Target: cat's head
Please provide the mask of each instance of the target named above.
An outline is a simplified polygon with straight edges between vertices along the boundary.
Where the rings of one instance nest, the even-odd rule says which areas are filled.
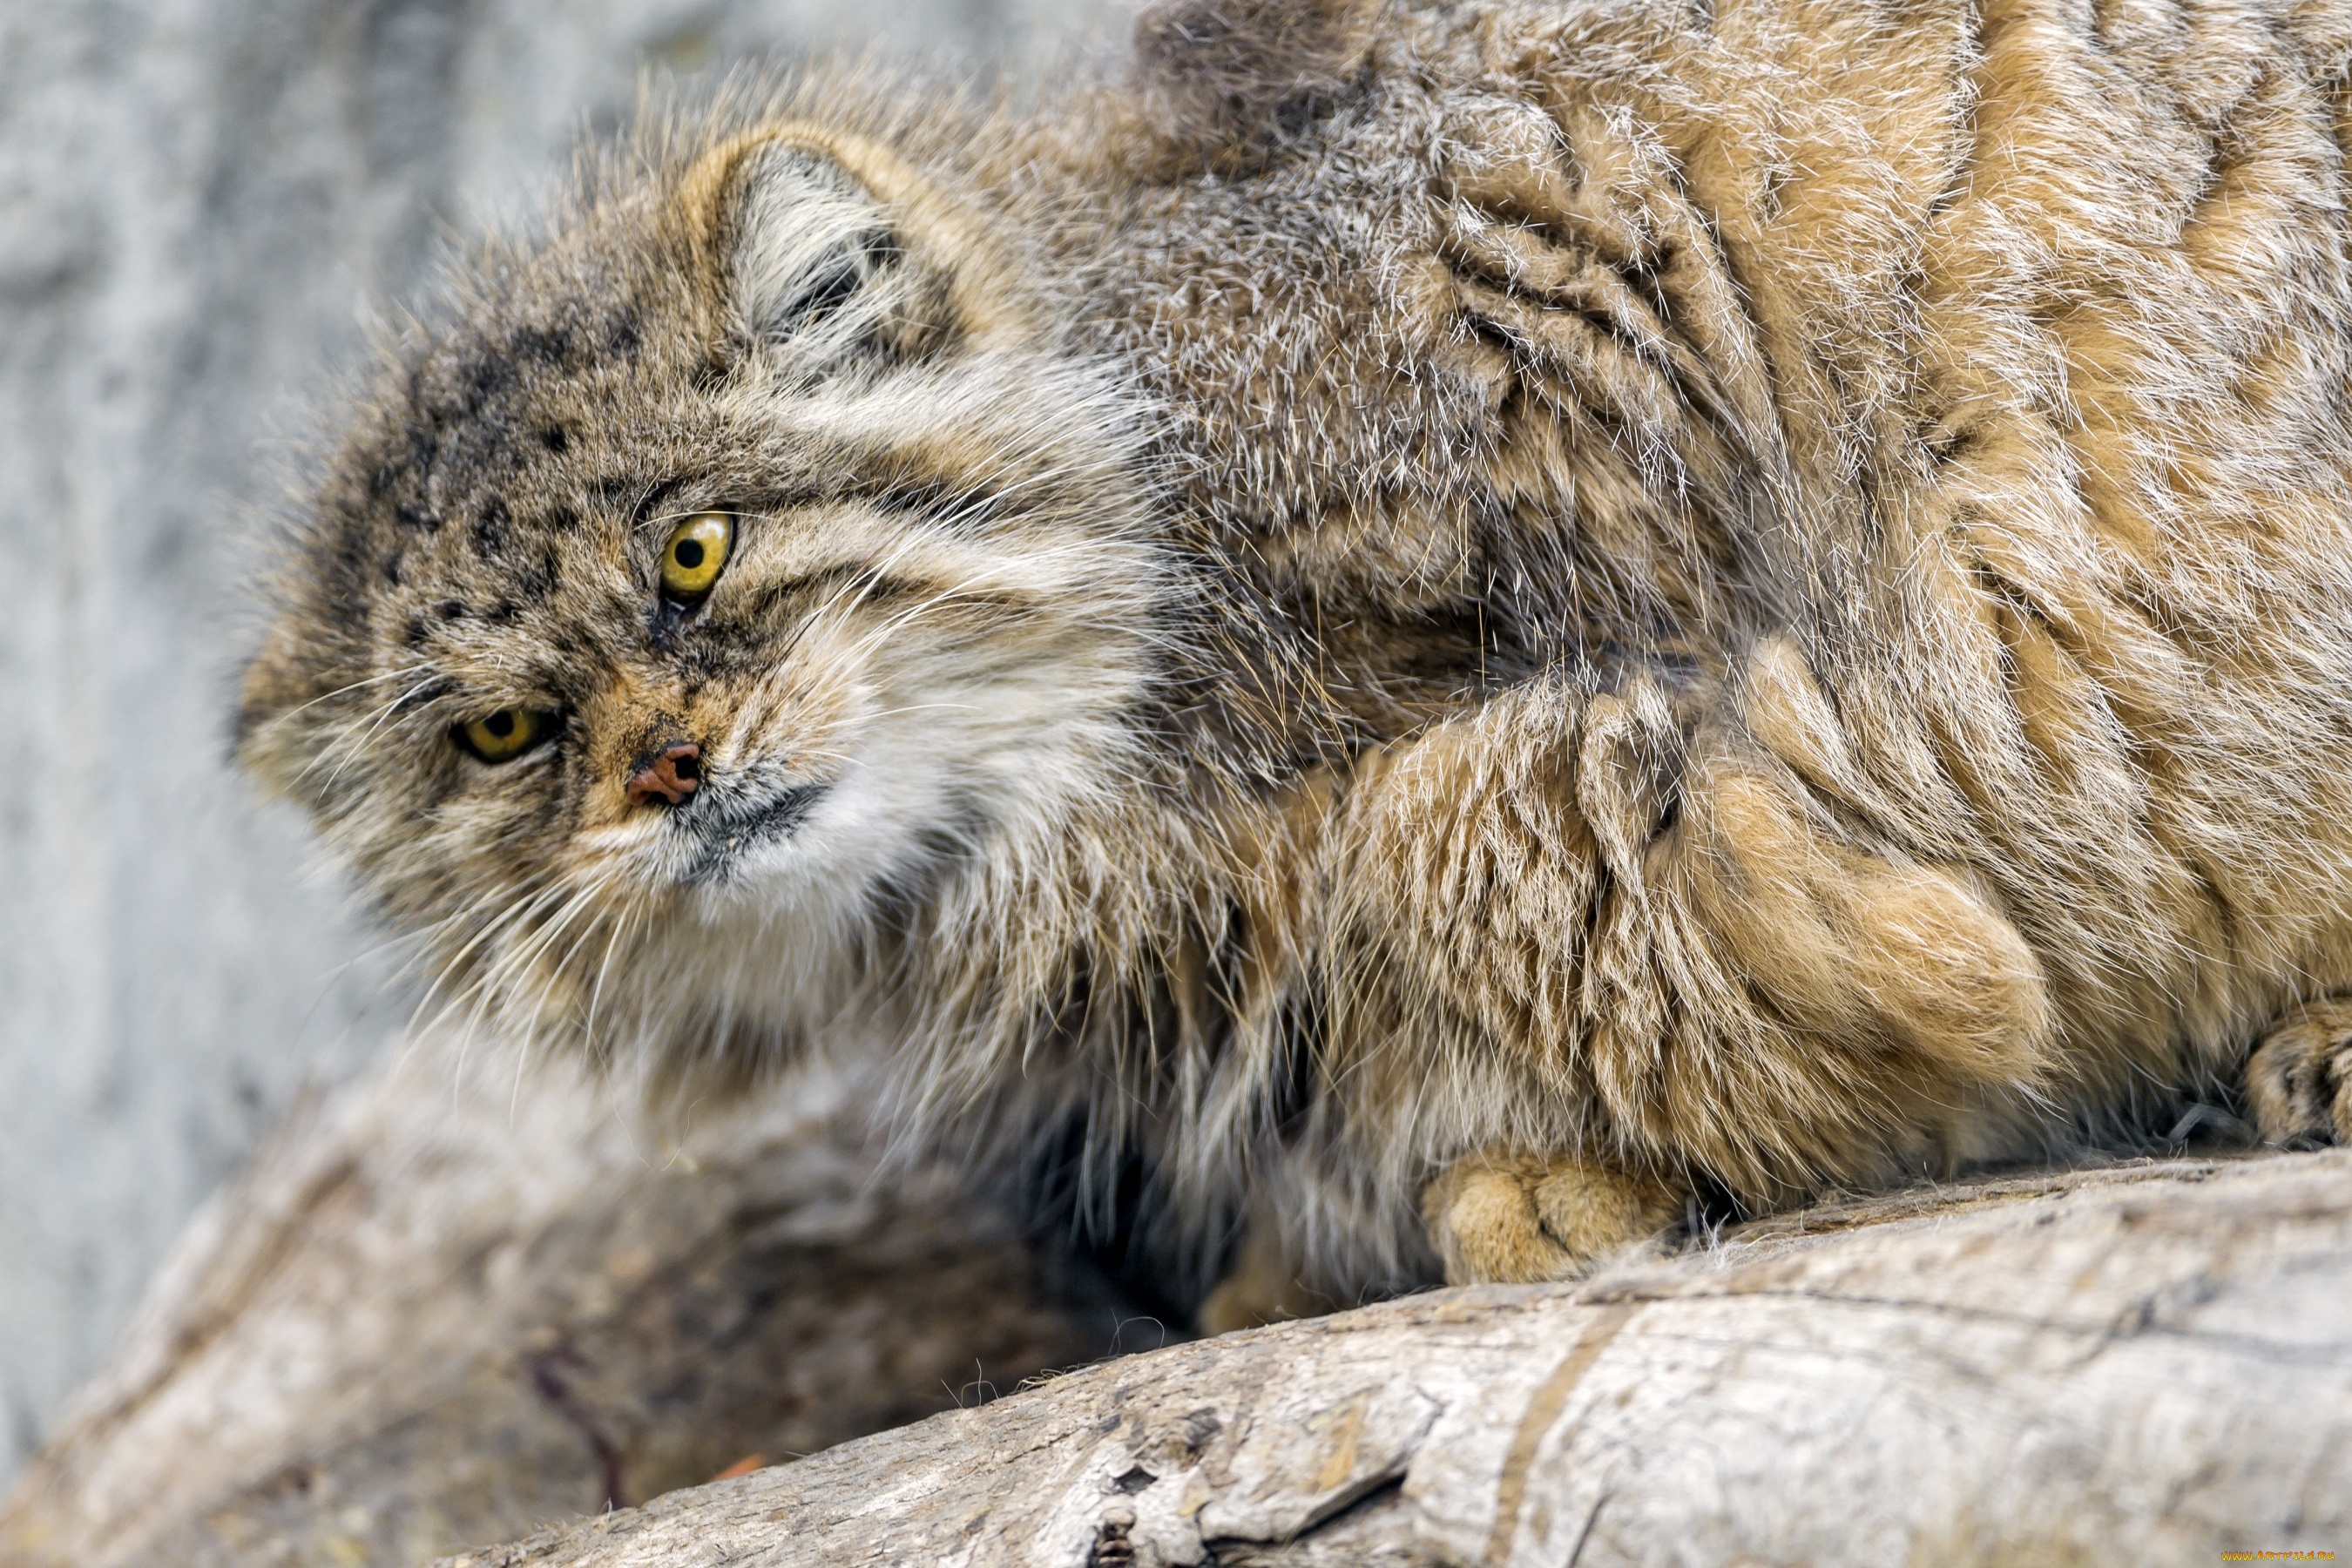
[[[1136,721],[1176,588],[1137,475],[1135,415],[1100,374],[1054,348],[1005,252],[971,212],[873,142],[785,124],[745,133],[607,187],[538,247],[488,258],[459,281],[441,325],[414,331],[321,474],[274,591],[274,626],[245,676],[238,748],[249,770],[311,811],[327,840],[401,923],[423,931],[444,978],[525,1028],[634,1033],[761,1038],[819,1014],[862,948],[972,858],[1017,853],[1135,772]]]

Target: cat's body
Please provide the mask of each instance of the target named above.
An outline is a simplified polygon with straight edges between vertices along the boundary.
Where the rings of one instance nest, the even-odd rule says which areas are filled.
[[[1244,1209],[1274,1237],[1227,1318],[1425,1279],[1561,1274],[1675,1215],[1701,1186],[1761,1205],[1912,1167],[2024,1153],[2230,1079],[2275,1020],[2312,1002],[2254,1060],[2252,1105],[2273,1137],[2352,1132],[2352,194],[2344,126],[2352,7],[1752,4],[1181,9],[1147,17],[1137,78],[1028,114],[898,101],[847,80],[653,148],[404,353],[328,475],[246,700],[246,756],[299,798],[459,977],[522,1025],[723,1078],[823,1045],[887,1055],[902,1116],[931,1139],[1003,1156],[1083,1118],[1095,1160],[1142,1155],[1171,1231],[1211,1245]],[[729,517],[716,585],[667,591],[678,519]],[[493,764],[452,742],[478,715],[514,713],[548,738]]]

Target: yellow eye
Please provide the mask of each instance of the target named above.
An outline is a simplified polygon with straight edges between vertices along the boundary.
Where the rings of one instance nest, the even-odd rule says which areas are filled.
[[[501,709],[459,726],[457,733],[462,744],[480,760],[493,763],[513,759],[544,737],[551,727],[547,715],[523,709]]]
[[[681,598],[699,597],[709,591],[724,567],[731,544],[732,520],[727,513],[702,512],[686,519],[672,531],[665,543],[661,564],[661,584],[666,592]]]

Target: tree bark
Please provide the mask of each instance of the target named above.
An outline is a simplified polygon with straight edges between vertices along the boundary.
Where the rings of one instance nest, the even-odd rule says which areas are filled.
[[[938,1171],[883,1172],[840,1107],[840,1086],[813,1081],[669,1145],[592,1085],[558,1069],[530,1073],[427,1041],[373,1083],[299,1108],[246,1174],[184,1235],[115,1358],[0,1509],[0,1561],[16,1568],[192,1568],[247,1563],[405,1565],[703,1480],[752,1454],[777,1461],[968,1403],[1041,1372],[1167,1341],[1080,1263],[1040,1245]]]
[[[425,1050],[381,1083],[305,1113],[184,1241],[117,1362],[0,1513],[0,1559],[13,1564],[404,1563],[574,1517],[516,1544],[448,1559],[465,1568],[701,1568],[701,1564],[1449,1565],[1653,1563],[2212,1563],[2223,1551],[2352,1550],[2352,1152],[2143,1161],[1910,1189],[1657,1244],[1581,1285],[1456,1290],[1106,1362],[962,1410],[1024,1378],[1162,1340],[1160,1325],[1128,1323],[1109,1289],[935,1172],[882,1174],[822,1084],[670,1148],[560,1074],[523,1086]],[[747,1454],[792,1462],[696,1486]]]
[[[1457,1289],[1117,1361],[1001,1401],[456,1562],[457,1568],[669,1568],[835,1563],[1359,1565],[2161,1563],[2215,1563],[2227,1551],[2352,1551],[2352,1152],[2232,1161],[2169,1161],[1913,1191],[1753,1225],[1679,1256],[1645,1258],[1577,1287]]]

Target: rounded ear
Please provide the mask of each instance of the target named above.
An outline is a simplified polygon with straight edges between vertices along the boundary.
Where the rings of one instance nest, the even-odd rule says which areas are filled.
[[[894,153],[866,140],[788,124],[752,133],[715,150],[688,175],[688,204],[698,212],[712,279],[744,342],[774,354],[785,370],[820,375],[864,349],[907,356],[944,352],[966,342],[1024,332],[1028,326],[1000,255],[973,221]]]
[[[741,331],[751,341],[792,347],[793,359],[828,364],[861,342],[884,342],[902,350],[921,348],[939,328],[934,292],[895,234],[889,214],[880,200],[826,152],[781,139],[747,151],[737,165],[727,227],[725,281]]]

